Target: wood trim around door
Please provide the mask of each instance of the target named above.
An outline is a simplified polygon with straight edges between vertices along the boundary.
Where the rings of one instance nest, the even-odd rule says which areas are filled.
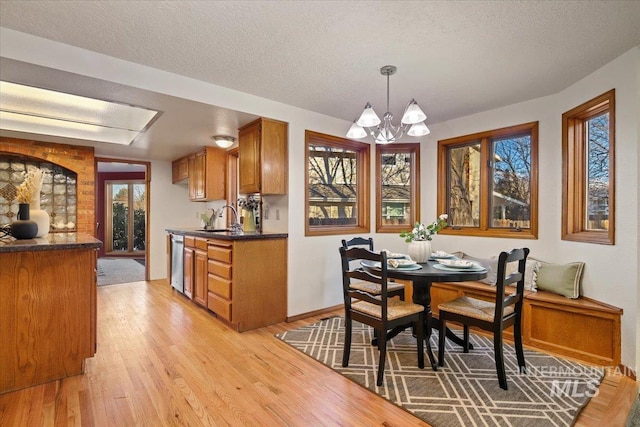
[[[111,158],[95,157],[94,172],[95,170],[94,183],[94,190],[96,195],[98,194],[97,185],[98,163],[121,163],[136,164],[145,166],[145,179],[144,177],[146,188],[146,213],[145,236],[145,280],[150,281],[150,268],[151,260],[149,248],[151,243],[150,234],[151,215],[150,206],[151,193],[150,189],[151,173],[151,162],[135,160]],[[95,197],[94,211],[97,212],[97,197]],[[94,225],[94,230],[93,235],[97,236],[96,222]]]

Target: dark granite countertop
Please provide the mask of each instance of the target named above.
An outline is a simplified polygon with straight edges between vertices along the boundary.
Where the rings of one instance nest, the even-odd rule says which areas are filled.
[[[102,242],[94,237],[87,234],[77,233],[50,233],[40,238],[17,240],[11,237],[0,239],[0,253],[13,252],[46,251],[75,249],[98,248],[102,246]]]
[[[267,232],[263,233],[257,232],[243,232],[240,234],[235,234],[228,231],[204,231],[196,229],[180,228],[168,228],[165,229],[168,233],[180,235],[186,235],[225,240],[248,240],[271,239],[285,238],[289,237],[287,233],[271,233]]]

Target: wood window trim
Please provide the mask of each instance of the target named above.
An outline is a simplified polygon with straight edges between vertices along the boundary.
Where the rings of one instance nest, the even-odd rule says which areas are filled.
[[[380,145],[376,146],[376,232],[381,233],[399,233],[408,229],[412,228],[415,223],[420,221],[420,143],[397,143],[399,144]],[[386,225],[382,223],[382,154],[396,154],[398,153],[406,153],[410,154],[412,159],[411,166],[411,174],[410,183],[411,187],[410,202],[410,216],[408,224]]]
[[[562,203],[562,221],[561,240],[608,245],[615,245],[615,88],[566,112],[562,116],[562,174],[563,178]],[[587,171],[584,134],[582,130],[585,122],[589,119],[607,111],[609,112],[609,188],[608,195],[609,201],[608,230],[587,230],[585,222],[586,204],[585,200],[586,194],[585,184],[588,171]]]
[[[447,213],[448,181],[448,149],[454,146],[463,146],[473,142],[480,143],[481,164],[480,181],[480,223],[478,227],[462,227],[456,228],[448,226],[439,232],[439,234],[478,237],[513,238],[522,239],[538,239],[538,130],[539,122],[536,121],[517,125],[438,141],[438,166],[437,189],[437,212]],[[530,158],[531,163],[530,214],[530,228],[517,230],[490,227],[489,214],[490,204],[489,195],[491,175],[487,163],[490,154],[489,139],[501,138],[506,136],[531,132]]]
[[[308,130],[305,131],[305,236],[343,235],[347,234],[370,233],[370,145],[368,144]],[[309,226],[309,148],[312,143],[315,144],[356,151],[358,153],[357,174],[357,224],[354,226]]]
[[[131,190],[134,185],[145,185],[145,191],[148,191],[148,181],[146,179],[124,180],[117,179],[104,181],[105,187],[105,214],[106,218],[105,237],[105,252],[107,256],[130,255],[135,255],[146,254],[148,241],[148,197],[145,197],[146,210],[145,213],[146,218],[145,221],[145,250],[114,251],[113,246],[113,213],[111,204],[113,200],[113,185],[128,185],[128,207],[134,206],[133,193]],[[134,237],[134,209],[129,209],[127,220],[129,226],[127,228],[127,242],[131,247]]]

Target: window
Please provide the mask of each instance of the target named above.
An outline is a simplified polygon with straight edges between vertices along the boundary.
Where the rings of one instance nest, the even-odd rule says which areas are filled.
[[[412,227],[415,222],[419,220],[419,183],[420,179],[419,170],[419,159],[420,155],[419,144],[392,144],[388,145],[378,145],[376,151],[376,174],[377,184],[376,196],[377,200],[376,207],[376,231],[381,232],[398,233]]]
[[[538,122],[525,124],[439,141],[438,146],[438,212],[449,213],[449,226],[439,233],[444,234],[516,238],[537,238],[537,166]]]
[[[145,250],[146,232],[146,183],[142,181],[106,181],[106,215],[107,223],[105,252],[110,253],[123,253],[140,252]]]
[[[611,90],[563,114],[562,118],[563,128],[562,152],[563,158],[563,202],[562,239],[575,241],[614,245],[614,196],[615,192],[614,177],[615,109],[615,90]]]
[[[323,235],[357,233],[370,233],[369,212],[370,146],[367,144],[309,131],[305,131],[306,147],[306,191],[305,210],[306,218],[305,235]]]

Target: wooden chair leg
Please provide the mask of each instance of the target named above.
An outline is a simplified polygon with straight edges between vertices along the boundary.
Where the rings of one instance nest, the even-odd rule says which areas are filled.
[[[469,353],[469,329],[468,325],[464,324],[463,327],[463,339],[464,343],[463,350],[464,353]]]
[[[438,366],[444,366],[445,341],[446,327],[446,321],[445,316],[443,311],[441,311],[440,316],[439,323],[440,323],[438,347]]]
[[[504,364],[503,350],[502,341],[502,331],[494,331],[494,353],[496,369],[498,377],[500,387],[505,390],[508,389]]]
[[[423,370],[424,366],[424,320],[422,315],[420,315],[418,321],[414,325],[416,332],[417,339],[418,357],[418,367]]]
[[[344,347],[342,365],[343,367],[347,367],[349,362],[350,352],[351,347],[352,329],[352,319],[349,317],[345,317],[345,330]]]
[[[521,323],[521,318],[519,315],[516,319],[514,326],[514,335],[515,347],[519,369],[519,374],[526,374],[526,364],[524,356],[522,340]]]
[[[377,386],[381,386],[383,382],[383,378],[386,359],[387,330],[382,330],[379,334],[379,346],[380,350],[378,371],[377,376]]]

